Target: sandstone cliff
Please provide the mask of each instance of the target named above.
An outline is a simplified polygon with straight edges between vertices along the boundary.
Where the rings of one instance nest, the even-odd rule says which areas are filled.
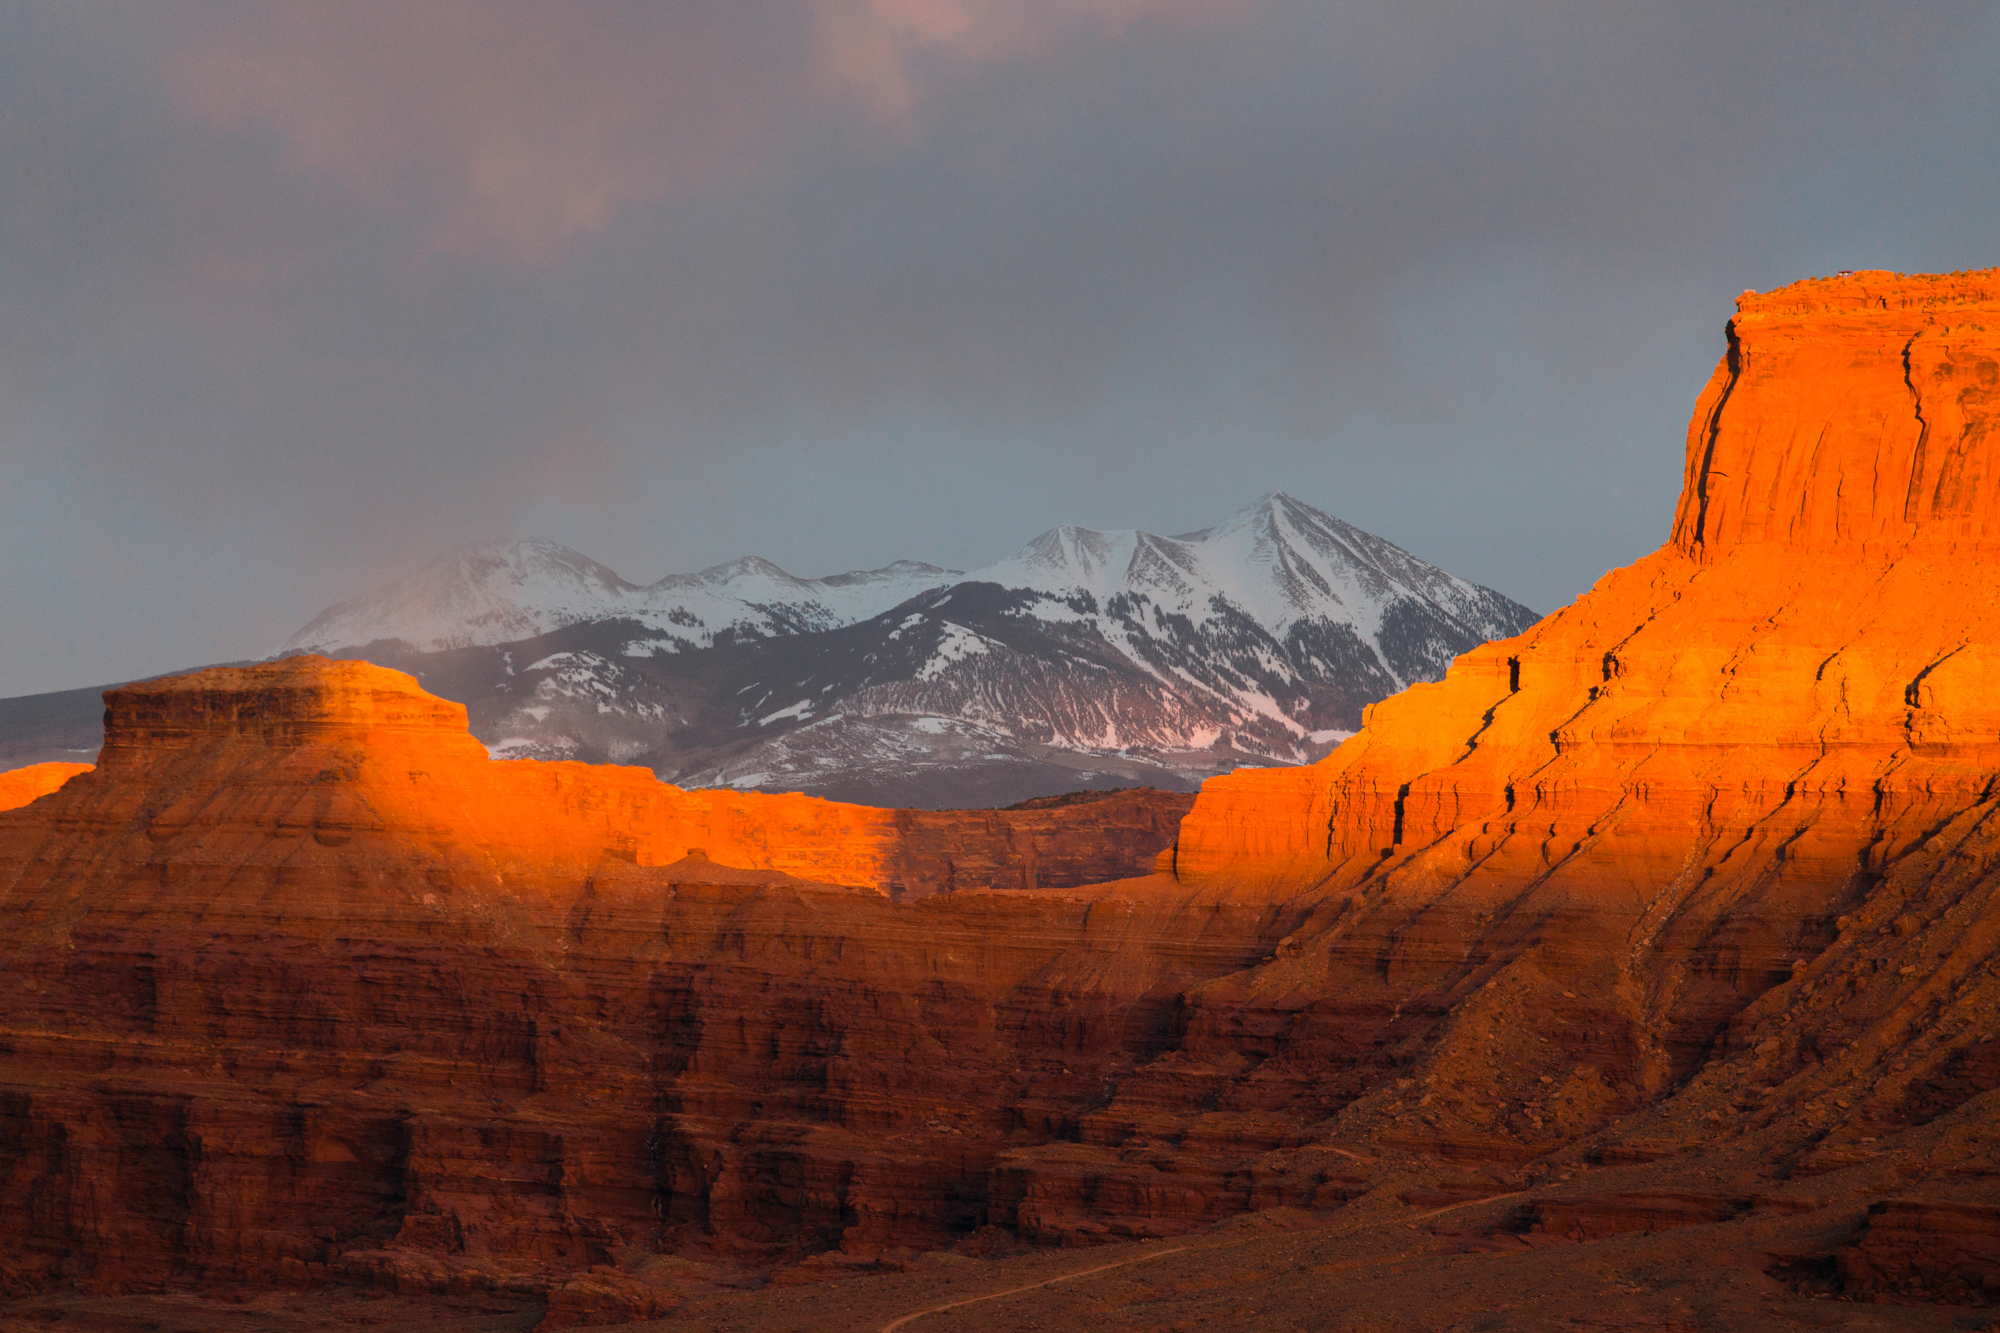
[[[1206,992],[1192,1027],[1228,1029],[1245,1006],[1271,1005],[1299,1040],[1401,1034],[1465,1056],[1414,1137],[1565,1134],[1655,1099],[1751,1029],[1783,1073],[1843,1048],[1879,1054],[1910,1037],[1905,1061],[1947,1061],[1985,994],[1993,939],[1994,775],[2000,763],[2000,510],[1991,458],[2000,419],[2000,273],[1933,278],[1861,273],[1742,298],[1724,359],[1699,399],[1688,436],[1686,480],[1670,542],[1521,636],[1466,653],[1440,684],[1416,686],[1372,709],[1364,730],[1312,769],[1241,772],[1207,784],[1173,855],[1184,880],[1313,887],[1312,923],[1285,943],[1286,964]],[[1578,1052],[1572,1112],[1552,1117],[1495,1081],[1506,1065],[1479,1048],[1493,1023],[1518,1025]]]
[[[1193,801],[1192,795],[1140,788],[1057,809],[970,811],[897,810],[848,805],[805,796],[682,790],[660,783],[645,769],[577,763],[487,762],[485,749],[466,735],[464,706],[424,695],[406,675],[364,665],[304,658],[297,664],[199,672],[117,690],[103,761],[126,787],[151,782],[160,752],[202,747],[233,756],[198,781],[229,782],[254,769],[261,780],[283,786],[290,770],[257,767],[308,741],[334,744],[344,756],[341,783],[382,820],[381,828],[421,837],[448,825],[447,842],[471,840],[499,858],[565,867],[609,857],[644,865],[665,864],[696,850],[733,865],[775,870],[880,890],[896,900],[973,887],[1035,888],[1093,883],[1149,870]],[[92,765],[49,763],[0,774],[0,811],[51,792]],[[340,818],[315,805],[310,816],[322,827]]]
[[[671,1251],[803,1278],[972,1237],[1071,1243],[1187,1231],[1251,1210],[1406,1207],[1533,1191],[1592,1169],[1623,1178],[1699,1159],[1701,1187],[1639,1179],[1586,1202],[1540,1197],[1482,1244],[1530,1247],[1818,1209],[1822,1269],[1860,1294],[1944,1287],[1925,1254],[1986,1255],[2000,1162],[1988,1126],[2000,1097],[2000,874],[1992,775],[2000,758],[1987,449],[2000,344],[2000,274],[1923,279],[1863,274],[1746,298],[1695,417],[1674,540],[1540,625],[1371,710],[1366,729],[1319,766],[1211,780],[1153,877],[1021,893],[1004,849],[928,875],[958,891],[897,903],[894,819],[814,801],[678,794],[637,771],[488,761],[456,710],[391,672],[306,659],[116,691],[101,766],[0,822],[0,1282],[38,1285],[370,1281],[407,1289],[541,1292],[556,1310],[670,1307],[640,1258]],[[1768,1190],[1829,1182],[1772,1206]]]
[[[16,809],[58,789],[71,778],[92,768],[90,764],[51,762],[28,766],[0,773],[0,810]]]

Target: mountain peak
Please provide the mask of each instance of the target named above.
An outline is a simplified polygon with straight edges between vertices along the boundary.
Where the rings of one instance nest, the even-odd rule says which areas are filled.
[[[822,587],[835,589],[904,582],[924,583],[940,585],[960,577],[964,571],[948,569],[920,561],[900,559],[878,569],[853,571],[828,576],[812,581]]]
[[[1296,624],[1338,627],[1366,642],[1399,637],[1410,612],[1396,608],[1426,603],[1459,628],[1444,638],[1472,640],[1514,630],[1534,619],[1526,609],[1448,573],[1283,491],[1270,491],[1238,510],[1218,526],[1171,538],[1133,530],[1102,531],[1068,524],[1048,530],[1011,558],[968,574],[967,578],[1063,599],[1083,592],[1101,602],[1122,596],[1142,598],[1159,612],[1184,617],[1195,627],[1246,617],[1282,640]],[[1401,664],[1390,668],[1399,683],[1422,677]],[[1443,669],[1432,653],[1423,657],[1423,671]]]
[[[701,582],[724,585],[744,579],[760,579],[785,584],[805,583],[770,561],[752,554],[703,569],[693,577]]]
[[[283,646],[279,655],[359,649],[378,642],[395,641],[421,652],[520,642],[575,624],[610,620],[633,621],[659,632],[647,651],[705,646],[724,630],[751,637],[834,627],[874,616],[912,596],[955,579],[956,572],[913,561],[816,580],[799,579],[761,556],[746,556],[690,574],[670,575],[642,588],[607,567],[552,540],[529,538],[473,542],[453,549],[407,577],[324,611]]]
[[[1206,530],[1212,535],[1262,524],[1290,522],[1311,527],[1349,526],[1339,519],[1282,491],[1274,491],[1265,494],[1239,509],[1214,528]]]
[[[541,537],[468,543],[455,551],[457,569],[467,578],[478,569],[501,566],[521,576],[547,575],[583,580],[607,589],[627,589],[636,587],[607,566],[567,546]]]

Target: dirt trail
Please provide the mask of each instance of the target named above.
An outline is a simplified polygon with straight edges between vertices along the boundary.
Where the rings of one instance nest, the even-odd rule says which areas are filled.
[[[890,1333],[923,1316],[1002,1297],[1139,1263],[1185,1250],[1188,1246],[1176,1246],[1093,1268],[1059,1276],[1001,1291],[925,1308],[899,1317],[882,1326],[878,1333]]]
[[[996,1292],[925,1308],[900,1316],[881,1326],[877,1333],[892,1333],[922,1316],[1019,1293],[1132,1265],[1187,1250],[1190,1246],[1182,1245],[1156,1251],[1120,1261]],[[1399,1224],[1413,1228],[1427,1220],[1445,1213],[1530,1195],[1532,1190],[1522,1190],[1467,1200],[1435,1209],[1410,1217],[1363,1224],[1357,1231]],[[1254,1238],[1244,1238],[1215,1248],[1225,1248],[1245,1243]]]
[[[1531,1191],[1523,1190],[1478,1198],[1444,1206],[1418,1215],[1406,1221],[1406,1225],[1413,1227],[1425,1220],[1449,1212],[1513,1198],[1526,1197]]]

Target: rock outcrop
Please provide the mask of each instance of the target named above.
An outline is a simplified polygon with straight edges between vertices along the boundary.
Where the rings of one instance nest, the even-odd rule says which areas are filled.
[[[1840,1251],[1838,1261],[1843,1287],[1850,1293],[1878,1299],[1885,1296],[1962,1305],[1983,1305],[2000,1298],[2000,1208],[1986,1205],[1898,1199],[1875,1203],[1855,1244]]]
[[[1430,1212],[1603,1170],[1622,1180],[1593,1201],[1539,1196],[1486,1245],[1522,1248],[1662,1230],[1678,1236],[1832,1209],[1799,1273],[1845,1273],[1855,1296],[1943,1290],[1983,1300],[2000,1150],[1987,1128],[2000,1104],[1999,693],[2000,566],[1987,562],[2000,274],[1920,279],[1863,274],[1746,298],[1690,433],[1688,480],[1670,543],[1527,633],[1462,657],[1444,681],[1389,699],[1322,765],[1211,780],[1152,876],[1052,889],[998,842],[933,861],[895,841],[927,826],[805,800],[677,793],[641,771],[488,760],[456,709],[381,669],[304,659],[118,690],[101,765],[0,823],[0,1283],[338,1282],[540,1296],[555,1323],[674,1307],[679,1290],[632,1257],[672,1252],[814,1279],[964,1237],[1066,1244],[1188,1231],[1249,1211],[1375,1206]],[[1915,1259],[1931,1235],[1956,1237],[1950,1278]],[[1671,1178],[1678,1159],[1728,1163],[1737,1180]]]
[[[1184,874],[1263,867],[1356,879],[1394,870],[1453,830],[1484,823],[1530,831],[1548,819],[1589,831],[1608,813],[1620,830],[1570,854],[1572,876],[1620,846],[1620,868],[1678,866],[1706,830],[1751,823],[1783,801],[1816,816],[1830,798],[1847,834],[1896,824],[1924,777],[1977,791],[1995,743],[1995,582],[1982,557],[2000,537],[2000,482],[1989,456],[2000,443],[2000,278],[1990,272],[1930,280],[1867,274],[1808,282],[1762,297],[1746,294],[1730,327],[1730,349],[1699,399],[1687,442],[1687,479],[1668,546],[1606,577],[1585,597],[1524,634],[1465,653],[1440,684],[1415,686],[1373,708],[1366,729],[1314,768],[1244,772],[1211,782],[1178,850]],[[1643,824],[1669,831],[1667,841],[1624,842]]]
[[[0,773],[0,811],[18,808],[57,790],[71,778],[92,768],[89,764],[57,762],[45,762]]]
[[[1099,796],[1093,792],[1070,804],[999,810],[896,810],[887,812],[886,852],[871,881],[900,900],[966,888],[1067,888],[1150,874],[1162,853],[1169,853],[1181,821],[1195,803],[1195,795],[1138,787]]]
[[[508,858],[569,866],[607,856],[643,865],[665,864],[697,850],[725,863],[874,888],[898,900],[971,887],[1068,887],[1145,873],[1172,840],[1193,796],[1140,787],[1053,809],[942,811],[878,809],[794,795],[681,790],[658,782],[646,769],[573,763],[487,762],[485,750],[465,734],[465,708],[422,693],[406,675],[360,664],[302,658],[299,665],[201,672],[119,689],[103,758],[127,785],[147,782],[156,752],[220,743],[243,759],[319,739],[335,740],[353,757],[342,773],[367,790],[362,799],[381,811],[388,827],[415,834],[441,819],[456,822],[451,838],[468,837]],[[0,810],[15,808],[56,789],[91,764],[45,763],[0,774]],[[256,699],[268,725],[242,713],[245,698]],[[421,770],[394,767],[411,750],[421,752]]]

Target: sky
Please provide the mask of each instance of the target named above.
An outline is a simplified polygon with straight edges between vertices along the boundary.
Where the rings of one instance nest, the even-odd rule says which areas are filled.
[[[1666,538],[1693,399],[1717,360],[1736,295],[1850,267],[1936,272],[2000,264],[2000,5],[1978,3],[1338,3],[1333,0],[307,0],[0,3],[0,696],[79,687],[270,652],[320,610],[474,539],[543,536],[645,581],[755,553],[807,577],[913,558],[964,569],[999,560],[1056,523],[1182,533],[1280,489],[1546,612]]]

